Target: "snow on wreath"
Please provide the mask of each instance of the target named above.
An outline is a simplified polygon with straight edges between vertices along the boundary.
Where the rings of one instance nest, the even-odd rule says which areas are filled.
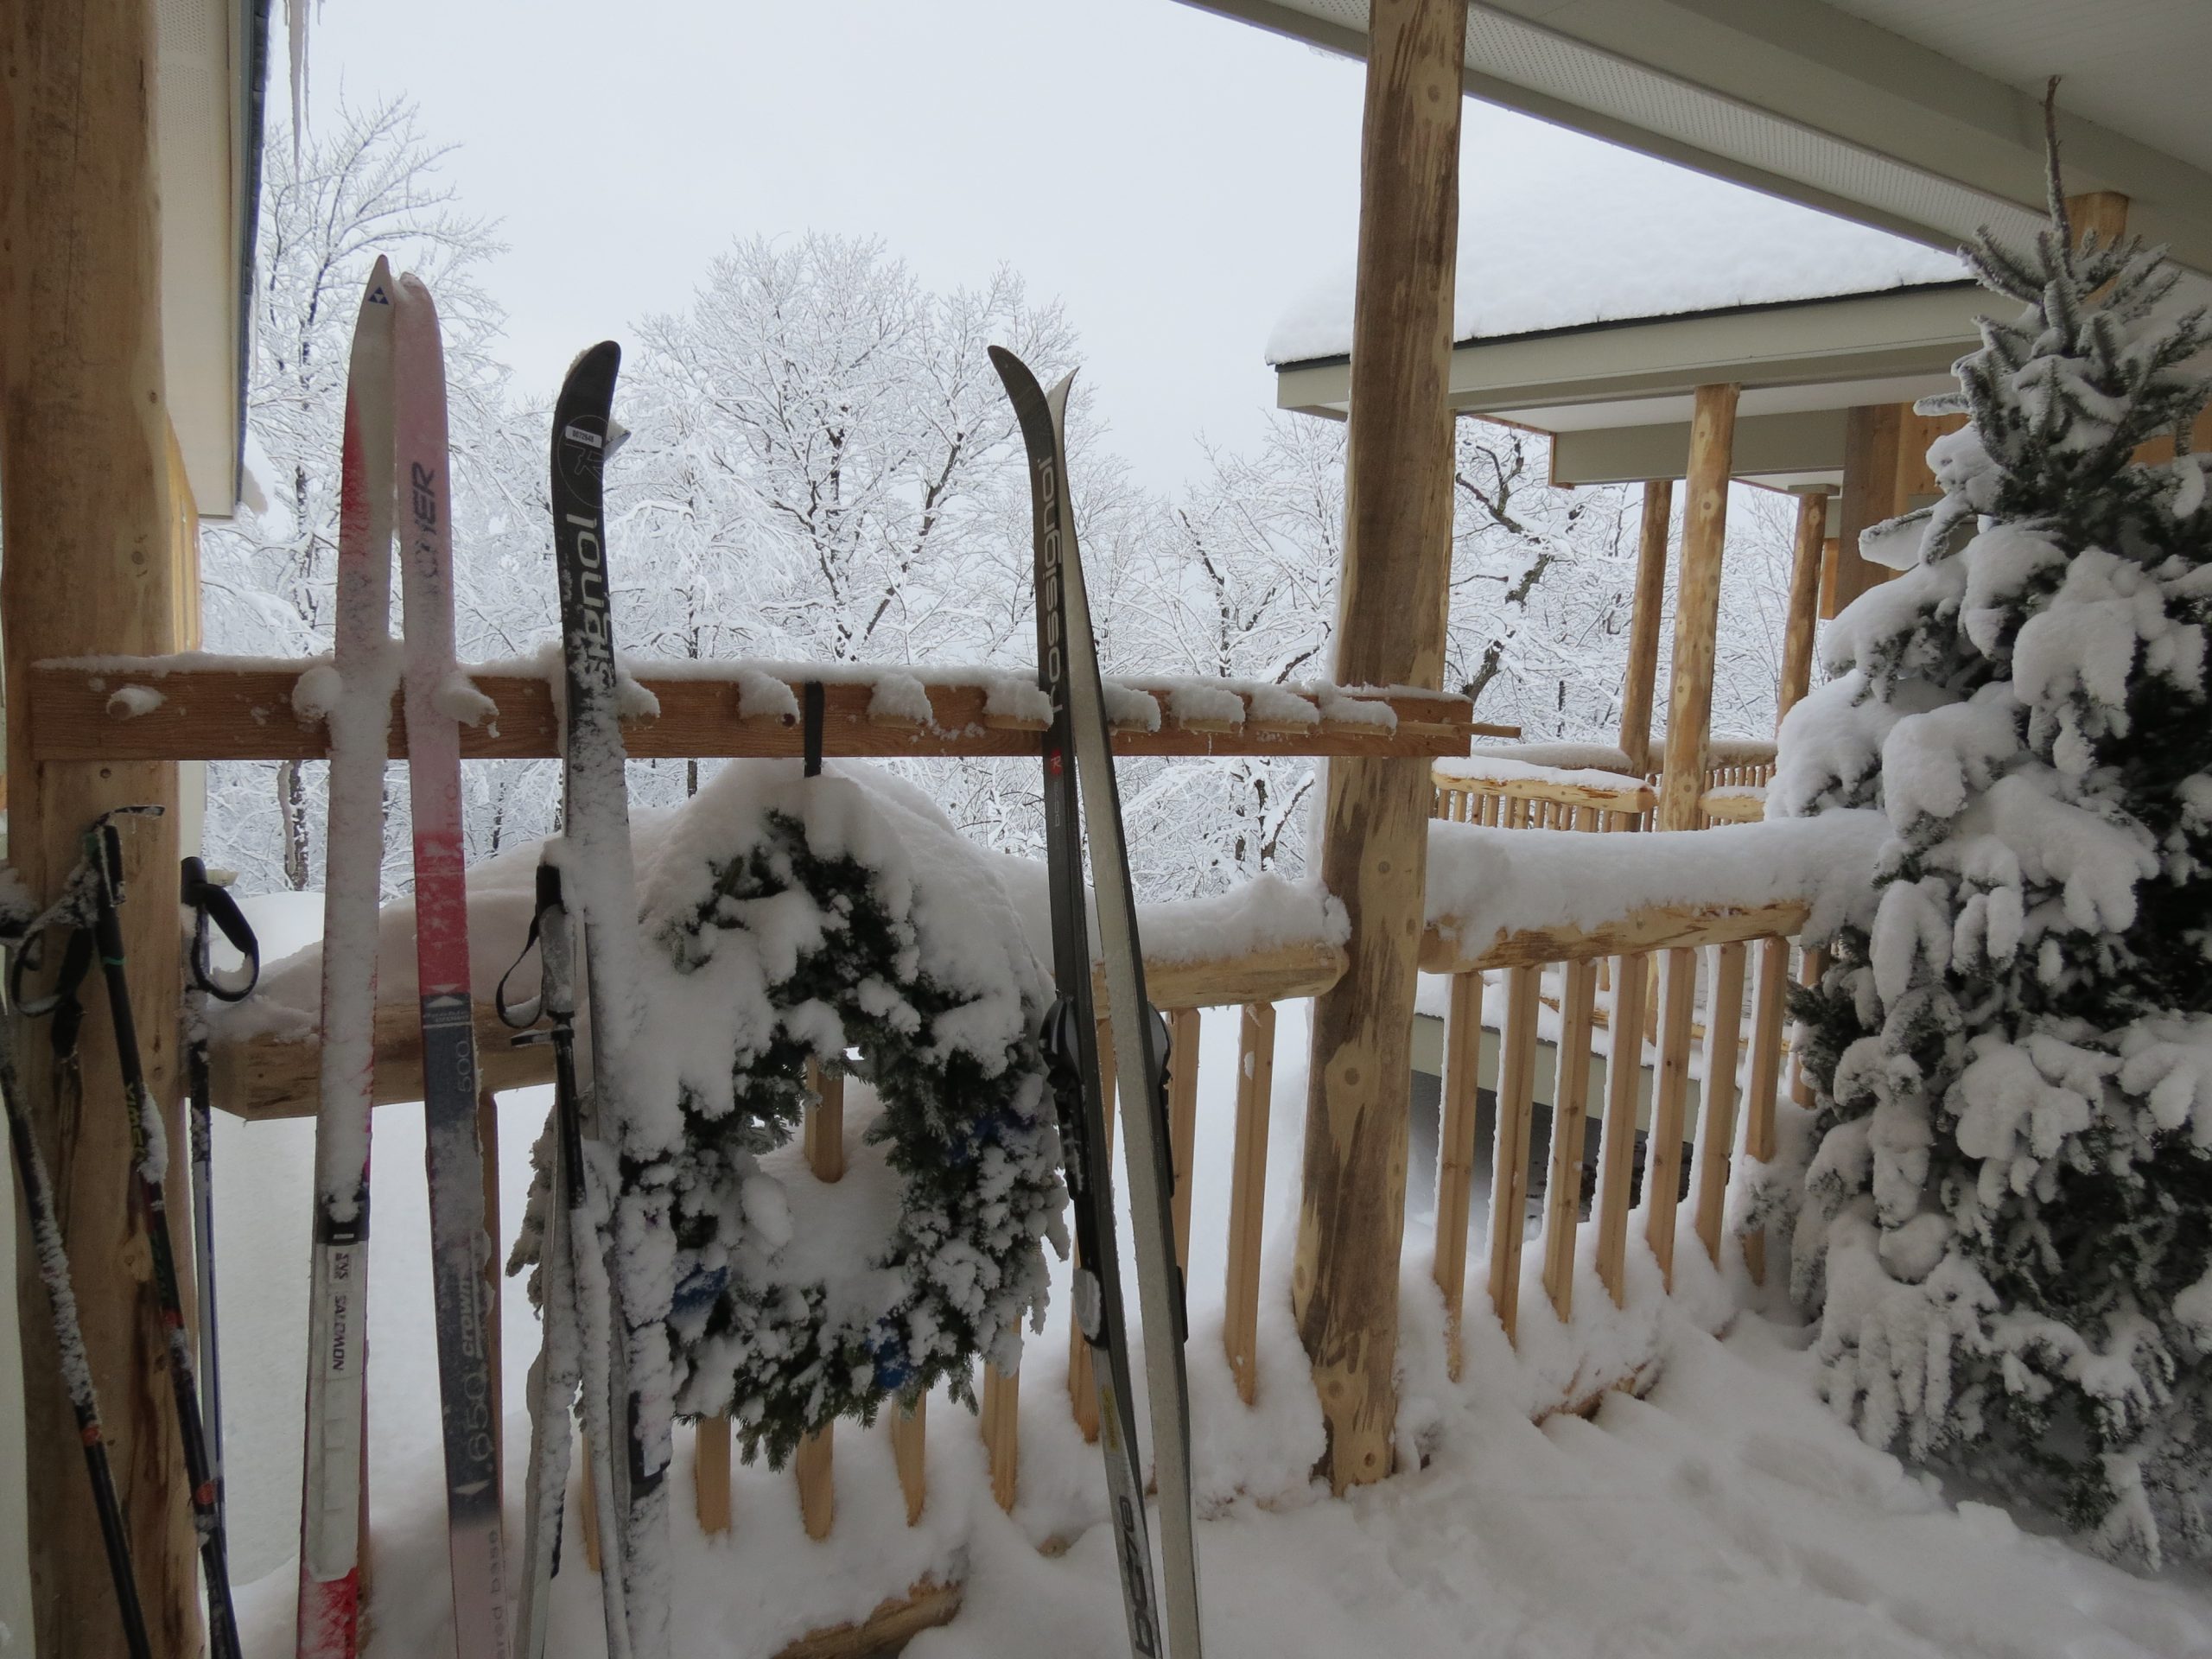
[[[1065,1252],[1058,1141],[1039,1038],[1047,988],[988,855],[964,841],[926,799],[889,776],[856,765],[806,779],[795,761],[734,762],[675,816],[642,878],[645,1027],[634,1049],[636,1099],[673,1105],[683,1130],[671,1157],[621,1172],[626,1192],[665,1192],[674,1231],[670,1332],[676,1409],[685,1417],[728,1413],[746,1448],[779,1465],[803,1437],[842,1415],[869,1421],[885,1400],[912,1401],[941,1382],[972,1407],[974,1358],[1017,1369],[1024,1316],[1040,1324],[1048,1285],[1042,1240]],[[868,1085],[848,1099],[848,1123],[866,1125],[834,1185],[813,1179],[798,1143],[810,1062]],[[534,1260],[534,1227],[517,1261]]]

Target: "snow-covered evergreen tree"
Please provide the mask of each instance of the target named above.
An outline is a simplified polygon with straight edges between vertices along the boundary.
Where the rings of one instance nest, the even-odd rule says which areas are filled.
[[[1834,679],[1794,710],[1783,729],[1776,810],[1796,813],[1878,806],[1890,820],[1872,926],[1827,939],[1828,967],[1799,1006],[1803,1057],[1816,1092],[1815,1141],[1795,1246],[1797,1294],[1819,1312],[1824,1391],[1869,1440],[1952,1465],[2059,1510],[2104,1551],[2147,1562],[2212,1548],[2212,734],[2204,635],[2212,613],[2211,458],[2188,453],[2212,321],[2181,305],[2163,251],[2071,238],[2053,158],[2051,225],[2024,255],[1984,235],[1969,254],[1986,286],[2027,308],[2014,321],[1984,321],[1982,347],[1958,365],[1969,423],[1931,448],[1941,502],[1869,535],[1918,537],[1918,563],[1838,618],[1825,652]]]

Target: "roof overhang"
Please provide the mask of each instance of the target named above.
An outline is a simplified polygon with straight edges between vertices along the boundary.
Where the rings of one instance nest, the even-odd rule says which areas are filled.
[[[1692,400],[1697,386],[1722,381],[1741,385],[1734,457],[1738,477],[1783,486],[1836,481],[1841,467],[1845,410],[1855,405],[1902,402],[1955,388],[1951,365],[1980,343],[1976,323],[1992,297],[1975,284],[1963,282],[1812,301],[1763,305],[1459,342],[1452,352],[1447,396],[1455,412],[1497,419],[1553,435],[1553,480],[1574,485],[1681,476],[1686,465]],[[1350,402],[1349,359],[1341,357],[1281,365],[1277,382],[1280,407],[1341,419]]]
[[[2202,91],[2190,78],[2212,54],[2212,8],[2115,0],[2057,10],[2033,0],[1950,9],[1859,0],[1486,0],[1470,8],[1465,88],[1470,95],[1935,245],[1955,247],[1981,224],[2020,238],[2042,223],[2044,182],[2040,84],[2018,84],[2030,62],[2069,73],[2060,89],[2060,130],[2069,192],[2116,191],[2130,198],[2130,231],[2168,245],[2179,264],[2212,275],[2212,131],[2203,125]],[[1364,55],[1366,0],[1185,0],[1335,52]],[[2033,12],[2033,32],[2006,29],[2006,11]]]
[[[238,495],[247,339],[246,294],[252,266],[268,0],[157,0],[156,139],[159,185],[163,359],[166,395],[186,476],[201,518],[228,518]]]

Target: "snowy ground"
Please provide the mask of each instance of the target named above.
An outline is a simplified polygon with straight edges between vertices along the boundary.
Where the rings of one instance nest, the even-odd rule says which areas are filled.
[[[1480,1255],[1471,1266],[1466,1378],[1454,1386],[1442,1374],[1440,1308],[1427,1277],[1431,1243],[1416,1222],[1407,1238],[1404,1459],[1427,1463],[1344,1503],[1325,1499],[1305,1479],[1321,1433],[1287,1308],[1304,1086],[1305,1008],[1286,1004],[1279,1039],[1257,1408],[1236,1401],[1218,1340],[1236,1021],[1228,1012],[1205,1017],[1192,1274],[1192,1365],[1199,1485],[1212,1508],[1198,1535],[1213,1655],[1816,1655],[2212,1656],[2212,1580],[2184,1571],[2147,1583],[2019,1528],[2004,1510],[1949,1497],[1838,1426],[1815,1398],[1798,1330],[1748,1313],[1716,1340],[1685,1309],[1709,1316],[1732,1288],[1713,1280],[1687,1236],[1683,1307],[1661,1304],[1646,1257],[1627,1315],[1614,1314],[1587,1276],[1573,1327],[1560,1328],[1533,1286],[1522,1294],[1523,1355],[1515,1356],[1482,1304]],[[1065,1407],[1065,1340],[1056,1318],[1024,1363],[1020,1504],[1009,1518],[991,1503],[973,1418],[941,1398],[931,1405],[928,1507],[918,1527],[906,1528],[883,1429],[840,1428],[833,1536],[807,1541],[789,1477],[738,1470],[732,1535],[709,1541],[690,1522],[688,1440],[679,1455],[677,1652],[686,1659],[761,1659],[807,1630],[857,1617],[925,1574],[965,1579],[963,1613],[908,1649],[916,1659],[1127,1654],[1095,1450],[1079,1441]],[[217,1150],[233,1553],[251,1655],[289,1653],[297,1507],[309,1124],[220,1124]],[[441,1488],[419,1114],[401,1107],[378,1115],[372,1341],[374,1647],[390,1658],[447,1652]],[[1561,1414],[1532,1426],[1531,1404],[1569,1393],[1576,1368],[1652,1351],[1665,1367],[1648,1400],[1612,1395],[1592,1421]],[[603,1651],[594,1581],[572,1567],[556,1588],[556,1654],[592,1659]],[[546,1110],[543,1090],[502,1102],[505,1227],[518,1216],[525,1151]],[[513,1284],[505,1308],[507,1399],[518,1408],[537,1325]],[[509,1491],[518,1495],[525,1425],[508,1414]],[[265,934],[312,930],[311,907],[291,918],[260,912]]]

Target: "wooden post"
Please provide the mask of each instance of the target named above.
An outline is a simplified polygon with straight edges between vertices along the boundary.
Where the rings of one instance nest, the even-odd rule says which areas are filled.
[[[2065,206],[2077,248],[2086,233],[2094,231],[2101,246],[2114,245],[2126,236],[2131,198],[2120,192],[2094,191],[2066,196]]]
[[[1644,1015],[1649,982],[1646,956],[1629,955],[1616,958],[1612,965],[1613,1000],[1609,1022],[1611,1047],[1608,1060],[1606,1099],[1601,1132],[1600,1182],[1599,1194],[1597,1265],[1599,1276],[1617,1306],[1625,1306],[1625,1247],[1633,1170],[1635,1134],[1641,1103]]]
[[[1172,1211],[1178,1264],[1187,1274],[1201,1020],[1199,1009],[1179,1009],[1167,1015],[1170,1027],[1170,1125],[1171,1161],[1174,1182]]]
[[[1706,1011],[1707,1037],[1697,1156],[1697,1187],[1694,1224],[1711,1262],[1718,1267],[1736,1113],[1739,1041],[1748,948],[1739,941],[1715,947],[1713,972]]]
[[[726,1414],[700,1418],[695,1430],[694,1494],[696,1515],[702,1531],[711,1536],[729,1531],[732,1517],[732,1486],[730,1420]]]
[[[1777,730],[1782,719],[1809,690],[1827,522],[1827,494],[1826,486],[1815,486],[1799,493],[1783,660],[1777,697]]]
[[[926,1503],[926,1449],[927,1395],[918,1397],[911,1410],[894,1404],[890,1411],[890,1433],[895,1468],[905,1503],[907,1525],[918,1524]]]
[[[1489,1223],[1489,1293],[1494,1311],[1509,1340],[1517,1342],[1518,1293],[1524,1238],[1534,1080],[1536,1056],[1541,969],[1534,963],[1508,971],[1508,1004],[1502,1041]],[[1456,1328],[1449,1370],[1456,1379],[1459,1371]]]
[[[173,652],[181,643],[180,617],[196,607],[181,554],[162,372],[153,129],[155,7],[143,0],[91,5],[10,5],[0,30],[0,104],[8,112],[0,255],[0,477],[4,477],[5,560],[0,566],[0,636],[4,634],[9,858],[35,899],[53,899],[93,817],[124,804],[159,804],[168,816],[130,823],[122,835],[126,874],[136,885],[123,917],[133,995],[150,1091],[169,1111],[170,1145],[183,1145],[175,1075],[181,967],[175,900],[177,852],[175,766],[152,762],[34,763],[27,673],[35,658],[61,654]],[[51,1166],[82,1323],[155,1654],[195,1655],[202,1643],[194,1541],[161,1328],[151,1309],[145,1242],[131,1202],[130,1133],[105,997],[93,988],[80,1041],[81,1070],[62,1076],[41,1031],[17,1043],[26,1105]],[[120,1649],[118,1618],[35,1262],[19,1249],[16,1287],[25,1396],[23,1482],[30,1526],[31,1642],[42,1655],[106,1654]]]
[[[1454,975],[1450,981],[1443,1077],[1433,1274],[1445,1306],[1448,1370],[1454,1380],[1459,1376],[1462,1348],[1459,1330],[1463,1310],[1483,1029],[1480,1018],[1485,986],[1483,973],[1471,970]]]
[[[1777,937],[1760,942],[1754,996],[1753,1027],[1746,1093],[1743,1154],[1747,1161],[1764,1165],[1773,1161],[1777,1149],[1776,1113],[1780,1077],[1784,1060],[1784,988],[1789,971],[1790,944],[1787,938]],[[1746,1234],[1744,1243],[1747,1268],[1754,1283],[1764,1283],[1765,1236],[1764,1228]]]
[[[1443,602],[1451,552],[1452,435],[1446,399],[1456,270],[1459,149],[1466,9],[1461,0],[1375,0],[1370,13],[1351,391],[1344,569],[1340,590],[1335,677],[1342,683],[1439,686],[1443,669]],[[1319,875],[1346,907],[1351,928],[1345,974],[1314,1003],[1301,1202],[1293,1284],[1294,1308],[1323,1409],[1326,1440],[1318,1469],[1338,1491],[1389,1473],[1397,1400],[1395,1379],[1410,1094],[1411,1034],[1428,828],[1428,766],[1416,760],[1338,760],[1328,768]]]
[[[1856,406],[1847,411],[1843,482],[1838,506],[1838,543],[1828,614],[1831,618],[1891,573],[1866,561],[1859,553],[1860,532],[1894,515],[1904,416],[1909,406],[1896,404]]]
[[[1563,1324],[1571,1318],[1594,1010],[1600,963],[1587,959],[1567,965],[1561,1008],[1560,1036],[1556,1052],[1552,1138],[1547,1195],[1544,1282],[1556,1316]]]
[[[1696,950],[1674,947],[1663,952],[1662,976],[1662,1027],[1652,1116],[1647,1137],[1643,1197],[1647,1242],[1660,1267],[1664,1287],[1672,1290],[1674,1258],[1697,970]]]
[[[1715,662],[1719,597],[1738,388],[1732,384],[1701,386],[1696,391],[1690,448],[1681,567],[1677,591],[1666,749],[1657,812],[1657,828],[1664,831],[1699,828]]]
[[[1002,1510],[1012,1511],[1018,1489],[1019,1451],[1019,1373],[1003,1374],[987,1362],[980,1416],[993,1497]]]
[[[1272,1095],[1276,1009],[1271,1002],[1245,1006],[1242,1014],[1225,1282],[1224,1349],[1241,1400],[1249,1406],[1256,1400],[1256,1328],[1267,1157]]]
[[[1672,480],[1652,480],[1644,483],[1637,569],[1624,683],[1619,746],[1628,757],[1630,772],[1641,776],[1649,771],[1650,725],[1654,701],[1673,496]]]

